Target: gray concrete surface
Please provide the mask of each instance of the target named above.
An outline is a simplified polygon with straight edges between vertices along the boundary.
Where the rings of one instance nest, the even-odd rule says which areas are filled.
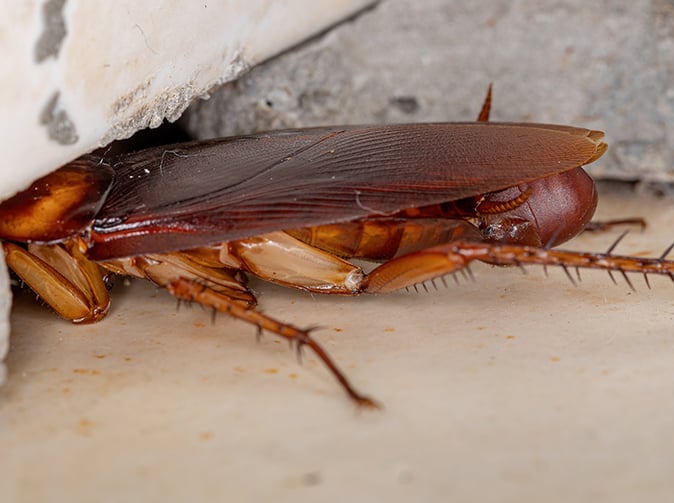
[[[567,123],[605,130],[610,146],[609,153],[591,169],[595,177],[672,182],[674,178],[674,5],[671,0],[609,0],[589,2],[578,0],[509,1],[383,0],[378,6],[342,26],[254,69],[240,80],[213,93],[212,100],[194,104],[186,121],[190,130],[201,137],[222,136],[263,129],[342,123],[474,120],[488,83],[495,82],[495,98],[492,119],[501,120]]]

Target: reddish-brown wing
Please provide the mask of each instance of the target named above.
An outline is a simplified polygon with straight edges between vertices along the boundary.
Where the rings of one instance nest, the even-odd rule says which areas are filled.
[[[91,258],[100,259],[191,248],[273,231],[352,220],[374,214],[387,214],[406,208],[429,205],[498,190],[584,165],[599,157],[606,148],[600,132],[575,127],[518,123],[490,123],[479,122],[335,127],[292,130],[153,148],[114,159],[115,183],[93,226]]]

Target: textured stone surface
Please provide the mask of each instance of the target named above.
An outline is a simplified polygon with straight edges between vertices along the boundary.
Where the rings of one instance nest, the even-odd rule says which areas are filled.
[[[255,130],[334,123],[474,120],[488,83],[495,82],[495,99],[491,118],[498,120],[568,123],[605,130],[611,149],[592,169],[594,176],[674,182],[674,1],[658,0],[636,2],[621,0],[586,2],[581,0],[509,1],[479,2],[386,0],[357,19],[258,68],[214,94],[210,101],[197,103],[190,111],[189,128],[203,137],[233,134]]]

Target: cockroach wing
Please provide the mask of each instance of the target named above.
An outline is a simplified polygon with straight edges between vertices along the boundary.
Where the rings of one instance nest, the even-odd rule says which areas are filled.
[[[345,221],[458,199],[501,189],[581,166],[599,157],[605,149],[601,132],[566,126],[483,122],[331,127],[290,130],[153,148],[114,159],[115,183],[92,228],[90,257],[100,259],[192,248],[272,231]]]

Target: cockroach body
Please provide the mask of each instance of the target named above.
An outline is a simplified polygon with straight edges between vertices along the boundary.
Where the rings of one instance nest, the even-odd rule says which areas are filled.
[[[298,349],[308,344],[330,369],[351,398],[360,405],[376,406],[376,402],[356,390],[308,331],[278,321],[255,310],[256,299],[245,283],[245,272],[272,282],[310,292],[349,295],[395,291],[462,270],[474,259],[502,265],[537,264],[673,275],[674,263],[662,257],[656,259],[552,250],[584,229],[592,216],[598,199],[593,182],[581,167],[604,154],[603,132],[567,126],[488,122],[489,96],[477,122],[315,128],[281,131],[153,148],[108,159],[88,155],[73,161],[0,205],[0,235],[9,267],[62,317],[77,322],[99,321],[110,306],[102,271],[144,278],[168,290],[177,298],[196,302],[227,313],[295,342]],[[367,275],[348,258],[360,258],[383,262]]]

